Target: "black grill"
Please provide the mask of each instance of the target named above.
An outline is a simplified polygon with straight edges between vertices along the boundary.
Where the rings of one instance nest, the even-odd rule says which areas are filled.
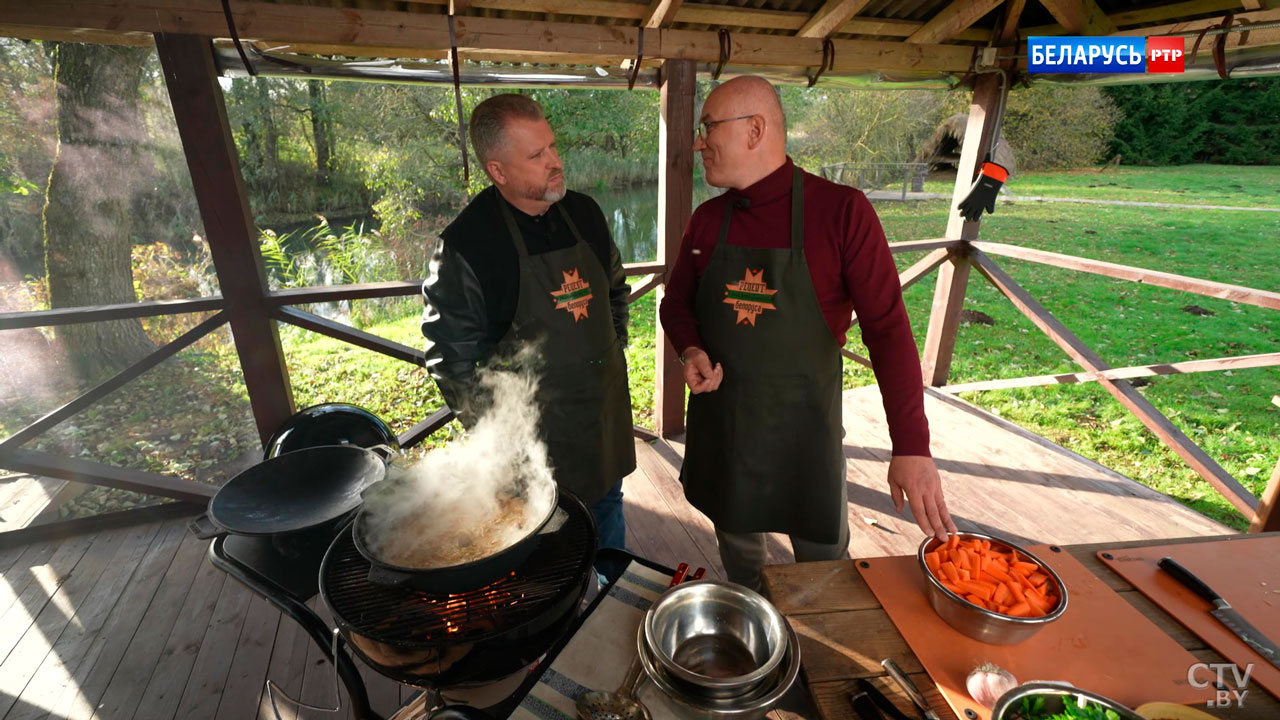
[[[321,569],[321,593],[338,623],[367,638],[402,648],[437,647],[480,642],[500,636],[516,639],[541,630],[561,617],[566,599],[579,594],[594,557],[595,534],[591,517],[581,503],[563,496],[559,505],[570,514],[562,528],[543,537],[530,557],[509,575],[481,589],[455,594],[432,593],[375,584],[366,579],[371,565],[357,550],[349,527],[342,532],[332,546]]]

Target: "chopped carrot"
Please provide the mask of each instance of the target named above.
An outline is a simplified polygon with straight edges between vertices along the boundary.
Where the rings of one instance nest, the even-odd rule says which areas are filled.
[[[962,568],[958,571],[962,580],[971,580],[971,574],[969,570],[964,568]]]
[[[1015,562],[1013,565],[1013,569],[1019,570],[1023,574],[1028,576],[1038,571],[1040,566],[1036,564],[1028,562]]]
[[[993,578],[1002,582],[1008,582],[1011,580],[1011,576],[1003,569],[998,566],[992,561],[988,561],[984,568],[985,573]]]
[[[936,576],[940,571],[940,558],[936,552],[925,553],[925,563],[929,570]]]
[[[966,593],[959,585],[943,580],[941,583],[945,588],[959,596],[963,597]]]
[[[1028,617],[1031,611],[1030,606],[1024,602],[1020,602],[1010,607],[1007,614],[1014,617]]]
[[[947,547],[952,550],[957,549],[960,545],[960,539],[959,535],[953,534],[948,538]]]
[[[1029,575],[1028,578],[1032,583],[1038,586],[1044,585],[1048,581],[1048,576],[1040,572],[1036,572]]]
[[[974,566],[973,565],[972,556],[967,549],[962,547],[958,550],[959,560],[958,565],[962,568],[972,571]]]
[[[1012,580],[1004,584],[1009,589],[1016,603],[1026,603],[1025,594],[1021,585],[1015,581]]]
[[[940,567],[943,573],[950,581],[954,583],[960,581],[960,576],[958,570],[951,561],[941,562]]]
[[[965,596],[966,600],[980,607],[986,607],[986,603],[984,599],[978,596],[971,594]]]
[[[997,586],[993,595],[993,600],[998,604],[1007,606],[1008,602],[1012,595],[1006,584],[1001,584]]]

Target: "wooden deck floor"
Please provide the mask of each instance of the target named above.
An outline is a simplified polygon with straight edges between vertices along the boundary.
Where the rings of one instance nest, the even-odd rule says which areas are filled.
[[[324,705],[333,702],[332,670],[296,625],[207,562],[206,545],[186,532],[186,520],[172,520],[0,550],[0,719],[31,720],[45,717],[112,720],[242,720],[273,717],[263,688],[266,677],[310,703]],[[1021,539],[1064,543],[1223,534],[1231,531],[1163,496],[961,402],[930,393],[926,399],[935,455],[944,476],[950,507],[962,528],[992,528]],[[629,547],[662,563],[690,562],[722,575],[710,523],[684,502],[677,478],[681,445],[638,443],[640,467],[625,483]],[[875,389],[846,392],[845,415],[853,556],[911,553],[922,536],[913,523],[893,513],[884,477],[890,447]],[[387,714],[414,692],[366,672],[375,709]],[[771,558],[779,563],[791,559],[786,538],[771,538]],[[306,711],[286,718],[342,717]]]

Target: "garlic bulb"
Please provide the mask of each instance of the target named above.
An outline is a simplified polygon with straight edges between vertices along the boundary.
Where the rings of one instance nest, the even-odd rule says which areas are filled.
[[[966,679],[966,688],[972,699],[984,707],[991,709],[1000,696],[1017,685],[1017,681],[1011,673],[991,663],[983,663],[970,672]]]

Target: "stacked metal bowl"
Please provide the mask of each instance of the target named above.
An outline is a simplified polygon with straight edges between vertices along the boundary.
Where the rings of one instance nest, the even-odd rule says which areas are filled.
[[[799,673],[800,659],[798,640],[792,628],[772,604],[758,594],[733,583],[706,580],[684,583],[666,592],[648,612],[637,634],[638,653],[645,672],[659,689],[700,717],[745,720],[763,717],[791,687]]]

